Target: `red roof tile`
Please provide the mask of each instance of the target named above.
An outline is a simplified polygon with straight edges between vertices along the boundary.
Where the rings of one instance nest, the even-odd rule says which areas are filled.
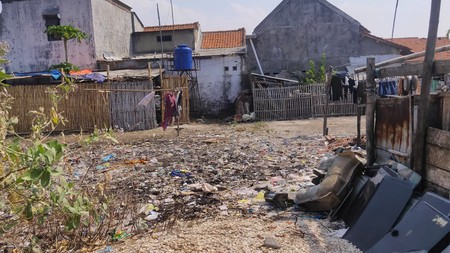
[[[226,48],[230,48],[245,47],[245,33],[246,33],[244,28],[241,28],[237,30],[222,31],[208,32],[202,32],[202,40],[201,49],[213,49]]]
[[[427,50],[426,49],[427,38],[410,37],[406,38],[402,38],[386,39],[397,44],[399,44],[407,47],[411,49],[414,53],[419,52]],[[445,51],[447,52],[441,52],[436,54],[435,56],[435,60],[450,60],[450,51]],[[450,45],[450,39],[441,37],[437,39],[436,44],[436,48],[448,45]],[[425,57],[421,57],[416,59],[410,60],[416,62],[423,61]]]
[[[164,31],[183,30],[190,30],[199,29],[200,25],[199,22],[194,22],[196,23],[185,24],[169,25],[165,25],[160,27],[158,26],[144,27],[144,31],[147,32],[155,32]]]

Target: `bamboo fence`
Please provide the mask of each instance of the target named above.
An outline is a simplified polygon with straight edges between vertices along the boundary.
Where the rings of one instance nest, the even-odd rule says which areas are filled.
[[[157,127],[155,105],[155,100],[153,99],[148,106],[144,106],[138,105],[141,99],[145,97],[153,88],[152,82],[148,80],[130,80],[125,82],[121,81],[116,81],[111,83],[110,99],[111,115],[111,123],[114,128],[120,128],[126,131],[134,131],[152,129]]]
[[[83,83],[78,86],[73,93],[69,93],[67,97],[62,99],[57,109],[64,114],[63,115],[67,121],[64,125],[60,125],[55,129],[58,131],[91,131],[96,128],[106,127],[110,127],[109,99],[108,95],[86,91],[87,88],[96,89],[101,85],[92,83]],[[51,109],[51,100],[47,89],[56,85],[15,85],[7,87],[8,92],[15,98],[10,114],[18,117],[19,123],[14,127],[16,132],[21,133],[30,133],[34,116],[29,112],[34,111],[39,111],[39,108],[43,108],[45,113],[48,115]]]
[[[181,103],[182,109],[181,114],[179,118],[179,124],[186,124],[190,123],[190,107],[189,92],[189,88],[188,77],[184,76],[175,77],[173,76],[163,78],[162,82],[162,87],[161,87],[163,91],[161,96],[162,106],[161,104],[162,111],[162,115],[164,115],[164,99],[166,94],[170,92],[174,93],[176,95],[178,91],[182,91],[182,105]]]
[[[325,86],[322,84],[304,85],[282,86],[264,88],[261,84],[254,82],[252,86],[254,109],[257,118],[263,120],[282,120],[297,119],[315,117],[320,117],[324,116],[325,103],[327,96],[325,93]],[[349,92],[346,97],[339,101],[329,103],[328,116],[352,116],[357,114],[357,105],[353,103]]]
[[[74,92],[69,93],[67,97],[61,100],[58,106],[58,111],[62,112],[67,121],[64,125],[60,124],[55,131],[91,131],[97,128],[121,128],[126,131],[143,130],[151,129],[157,127],[155,106],[154,100],[146,107],[138,105],[139,101],[153,89],[149,80],[137,81],[131,80],[126,80],[114,81],[110,83],[101,84],[91,83],[78,83]],[[10,114],[18,117],[19,122],[15,127],[16,133],[30,133],[33,121],[33,117],[30,111],[37,111],[42,107],[45,113],[49,114],[51,109],[51,102],[48,91],[48,88],[56,86],[52,84],[46,85],[15,85],[7,87],[8,92],[15,98]],[[144,90],[141,92],[121,92],[109,91],[118,89],[135,89]]]

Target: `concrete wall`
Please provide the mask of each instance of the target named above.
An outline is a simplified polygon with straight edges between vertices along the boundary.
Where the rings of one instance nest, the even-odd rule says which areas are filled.
[[[60,25],[71,25],[90,35],[93,34],[92,18],[90,8],[90,1],[82,0],[30,0],[14,1],[11,0],[7,1],[2,1],[2,11],[0,15],[0,41],[6,41],[10,46],[10,53],[6,56],[10,62],[5,69],[9,72],[24,72],[45,70],[51,65],[60,63],[65,61],[63,41],[48,41],[47,36],[44,32],[46,28],[43,14],[50,13],[60,13]],[[95,51],[92,37],[78,44],[76,41],[69,41],[68,45],[70,62],[81,67],[91,67],[95,66]]]
[[[230,56],[214,56],[210,59],[202,59],[200,63],[201,69],[198,73],[198,86],[201,99],[201,114],[205,116],[219,116],[222,114],[230,114],[234,113],[234,102],[242,90],[241,82],[243,70],[245,67],[244,60],[244,56],[236,55]],[[225,71],[225,67],[229,67],[229,71]],[[236,70],[232,69],[236,66]]]
[[[137,14],[133,12],[132,15],[132,20],[134,27],[133,32],[140,32],[144,31],[144,27],[137,15]]]
[[[145,54],[157,52],[157,53],[161,52],[161,42],[157,42],[157,36],[161,36],[159,32],[137,32],[132,34],[133,40],[133,50],[134,54]],[[191,49],[195,50],[199,36],[197,30],[181,30],[173,32],[162,32],[162,35],[171,35],[173,42],[163,42],[165,52],[173,52],[176,46],[180,44],[187,44]]]
[[[92,0],[92,10],[94,33],[94,38],[96,59],[103,59],[104,54],[114,58],[122,58],[129,57],[131,52],[130,50],[131,46],[131,33],[133,32],[132,21],[132,15],[130,10],[111,1],[105,0]]]
[[[366,55],[378,55],[398,53],[391,47],[381,43],[373,43],[367,38],[362,38],[360,30],[360,24],[316,0],[293,0],[285,2],[285,6],[277,10],[275,14],[263,22],[255,31],[257,38],[253,40],[264,71],[269,74],[283,70],[298,71],[307,70],[309,59],[319,63],[322,53],[326,54],[327,65],[339,66],[349,64],[349,57],[356,57]],[[252,49],[248,47],[249,57],[249,71],[259,73]]]

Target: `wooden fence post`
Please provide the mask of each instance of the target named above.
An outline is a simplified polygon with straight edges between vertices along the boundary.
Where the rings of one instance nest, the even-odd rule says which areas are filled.
[[[423,68],[423,72],[421,90],[419,107],[418,109],[417,126],[416,133],[414,137],[413,148],[414,170],[423,177],[425,177],[427,173],[424,173],[425,153],[425,142],[428,120],[429,102],[434,58],[440,12],[441,0],[432,0],[429,28],[425,57]]]
[[[375,132],[374,126],[375,122],[374,117],[375,119],[376,94],[375,71],[375,58],[367,58],[367,66],[366,70],[367,82],[366,94],[367,98],[366,113],[366,141],[367,161],[367,165],[372,166],[375,161],[375,140],[374,136]]]
[[[328,129],[327,125],[329,101],[329,93],[331,86],[331,82],[333,69],[330,65],[329,68],[328,67],[326,77],[325,96],[325,105],[324,112],[323,131],[323,136],[328,135]]]

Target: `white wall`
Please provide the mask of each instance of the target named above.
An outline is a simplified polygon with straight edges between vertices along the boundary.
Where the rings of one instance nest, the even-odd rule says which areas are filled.
[[[200,63],[201,69],[198,73],[199,92],[201,99],[202,113],[205,115],[217,115],[225,110],[234,108],[234,102],[241,91],[242,87],[241,82],[241,76],[243,68],[243,56],[235,55],[233,56],[212,56],[212,59],[202,59]],[[229,70],[225,71],[225,66],[228,66]],[[238,70],[233,70],[234,65]]]
[[[92,0],[92,10],[94,33],[95,51],[96,59],[104,59],[102,54],[106,53],[115,58],[124,58],[130,56],[130,48],[132,28],[132,16],[131,11],[111,1],[103,0]]]
[[[24,72],[45,70],[51,65],[60,63],[65,61],[63,41],[55,41],[49,42],[45,33],[45,21],[43,15],[50,11],[56,11],[61,15],[60,19],[61,25],[71,25],[78,28],[89,35],[93,34],[89,1],[83,0],[24,0],[26,1],[3,2],[0,17],[0,41],[6,41],[10,46],[10,52],[6,58],[11,62],[7,64],[7,72]],[[94,46],[91,38],[81,44],[74,41],[69,41],[68,45],[69,53],[69,61],[74,64],[83,68],[95,66],[95,57]]]

